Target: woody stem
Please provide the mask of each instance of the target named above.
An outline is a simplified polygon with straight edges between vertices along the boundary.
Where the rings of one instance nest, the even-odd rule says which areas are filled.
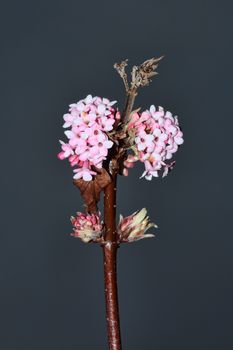
[[[127,122],[129,118],[130,114],[132,111],[135,99],[137,95],[136,89],[130,89],[127,94],[126,98],[126,102],[124,112],[123,110],[122,120],[125,122]]]
[[[104,267],[105,292],[106,314],[108,334],[108,338],[109,350],[122,350],[121,343],[120,327],[119,314],[118,299],[117,284],[117,247],[118,249],[116,226],[116,188],[117,172],[113,170],[112,176],[112,180],[110,184],[105,188],[104,195],[104,212],[105,234],[105,244],[103,245]]]
[[[105,292],[106,314],[108,334],[108,338],[109,350],[122,350],[120,328],[119,308],[118,301],[117,274],[117,258],[118,240],[116,228],[116,201],[117,177],[118,169],[113,167],[111,173],[111,182],[104,188],[104,214],[105,236],[105,242],[103,245],[104,269]],[[131,89],[126,96],[126,103],[125,108],[122,114],[122,121],[126,123],[132,110],[137,93],[135,89]]]

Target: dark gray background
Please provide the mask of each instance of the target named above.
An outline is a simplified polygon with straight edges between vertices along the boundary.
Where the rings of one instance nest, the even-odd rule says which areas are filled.
[[[132,170],[130,178],[119,178],[118,212],[127,215],[140,208],[146,206],[152,219],[159,225],[158,238],[122,247],[119,252],[119,291],[123,345],[126,350],[158,349],[196,350],[233,349],[232,323],[233,319],[232,296],[232,194],[232,68],[232,1],[99,1],[95,2],[63,1],[2,1],[0,18],[1,36],[1,182],[2,189],[0,265],[1,273],[0,350],[40,350],[107,349],[104,307],[102,259],[100,247],[85,244],[68,236],[72,229],[68,218],[83,206],[78,191],[72,184],[72,172],[67,163],[56,160],[59,149],[58,139],[63,137],[62,118],[69,103],[74,102],[90,93],[117,99],[121,107],[124,100],[123,86],[111,64],[128,57],[133,65],[155,55],[165,54],[166,58],[160,64],[159,75],[148,88],[142,89],[136,105],[146,108],[152,103],[162,106],[178,114],[185,136],[185,143],[178,152],[176,169],[165,179],[149,182],[138,179],[143,167]]]

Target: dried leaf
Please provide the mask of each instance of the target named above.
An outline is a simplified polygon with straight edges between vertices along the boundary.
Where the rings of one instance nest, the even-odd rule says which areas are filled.
[[[132,70],[132,82],[131,84],[133,88],[137,88],[141,86],[146,86],[150,83],[153,76],[158,74],[156,70],[158,66],[158,62],[164,57],[162,56],[158,58],[154,58],[147,60],[144,62],[139,66],[134,66]]]
[[[129,88],[128,81],[127,73],[126,75],[125,69],[128,64],[128,59],[127,59],[125,60],[124,60],[120,63],[116,63],[114,64],[114,68],[116,69],[120,76],[123,80],[125,87],[125,88],[128,93]]]
[[[97,203],[99,202],[100,198],[100,194],[107,185],[111,182],[111,178],[107,171],[104,169],[100,169],[102,170],[98,170],[98,172],[94,179],[90,181],[86,181],[82,179],[76,180],[74,180],[74,185],[80,189],[81,195],[85,203],[88,212],[91,213],[97,212]]]

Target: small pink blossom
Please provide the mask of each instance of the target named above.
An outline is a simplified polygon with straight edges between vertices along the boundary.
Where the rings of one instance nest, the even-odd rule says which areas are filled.
[[[131,154],[130,154],[126,157],[128,158],[124,161],[124,165],[128,168],[133,168],[135,164],[135,163],[138,159],[137,157]]]
[[[87,181],[91,181],[92,179],[92,175],[96,175],[97,173],[88,168],[83,168],[85,167],[81,168],[74,169],[74,174],[75,172],[74,179],[76,179],[77,180],[83,178],[83,180]]]
[[[59,159],[62,160],[69,157],[69,156],[74,154],[74,152],[72,148],[69,144],[67,144],[62,141],[60,141],[62,150],[63,151],[59,153],[58,156]]]
[[[141,178],[145,177],[147,180],[151,180],[153,176],[154,177],[158,177],[159,176],[158,171],[161,167],[159,163],[156,168],[156,165],[154,163],[147,160],[144,162],[145,166],[145,170],[142,175]]]
[[[166,177],[170,170],[171,171],[174,167],[176,162],[174,161],[169,164],[166,164],[164,167],[164,171],[162,176],[163,178]]]
[[[100,120],[99,118],[99,123],[101,127],[104,131],[111,131],[113,128],[114,122],[115,124],[115,119],[113,117],[115,116],[111,115],[111,117],[103,116]]]
[[[69,158],[70,165],[73,167],[74,166],[78,165],[79,161],[79,159],[77,155],[71,155]]]
[[[125,161],[124,159],[123,166],[124,164],[123,173],[124,176],[128,176],[129,172],[130,171],[127,169],[133,168],[135,166],[135,162],[139,159],[137,157],[131,154],[128,154],[127,158],[126,159]]]
[[[106,158],[106,157],[108,153],[108,149],[112,148],[113,142],[107,139],[108,140],[102,140],[102,138],[98,136],[96,145],[93,145],[93,147],[91,149],[92,154],[95,155],[99,155]]]
[[[65,122],[63,125],[63,128],[66,128],[72,126],[74,120],[74,116],[70,114],[69,115],[68,113],[64,115],[63,118]]]
[[[144,131],[141,131],[135,139],[136,144],[139,151],[144,151],[142,150],[148,149],[153,150],[155,146],[154,142],[153,142],[155,137],[154,136],[153,134],[148,134]]]

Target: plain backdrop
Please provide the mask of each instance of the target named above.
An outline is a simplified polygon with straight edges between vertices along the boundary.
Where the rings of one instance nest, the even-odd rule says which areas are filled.
[[[118,100],[121,109],[124,101],[124,90],[122,82],[112,67],[115,62],[127,58],[135,65],[152,56],[166,55],[159,67],[159,74],[150,86],[141,90],[135,106],[147,109],[150,104],[161,105],[179,116],[179,120],[184,132],[185,142],[176,155],[176,166],[166,179],[155,179],[151,182],[139,179],[143,167],[139,165],[130,174],[129,178],[118,178],[118,212],[126,215],[146,206],[151,217],[159,226],[156,238],[121,247],[119,254],[119,292],[123,348],[127,350],[203,350],[232,349],[233,345],[232,215],[232,130],[233,126],[232,103],[232,11],[232,1],[187,1],[149,0],[87,1],[70,0],[36,1],[8,1],[2,0],[0,13],[1,57],[1,95],[1,214],[0,259],[0,350],[40,350],[107,349],[103,283],[102,252],[97,245],[86,245],[70,236],[71,228],[69,217],[83,207],[79,192],[72,184],[72,171],[66,162],[59,161],[56,156],[59,151],[59,139],[63,138],[62,116],[67,110],[69,104],[83,98],[89,93]]]

